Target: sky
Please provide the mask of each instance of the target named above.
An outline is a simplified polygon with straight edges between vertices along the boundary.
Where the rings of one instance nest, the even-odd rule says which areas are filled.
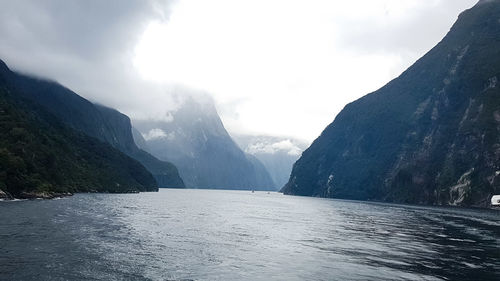
[[[177,0],[171,1],[149,0],[17,0],[0,0],[0,56],[13,70],[57,81],[92,101],[116,108],[134,119],[170,119],[172,111],[180,106],[178,97],[184,95],[211,96],[226,128],[231,134],[284,136],[313,141],[346,104],[381,87],[396,77],[439,42],[449,30],[461,11],[473,6],[477,0],[251,0]]]

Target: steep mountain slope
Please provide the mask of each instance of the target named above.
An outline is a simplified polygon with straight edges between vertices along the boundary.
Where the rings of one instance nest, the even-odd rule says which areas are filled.
[[[55,117],[40,106],[22,98],[17,88],[9,86],[3,74],[10,72],[7,66],[0,60],[0,189],[17,198],[44,197],[51,197],[58,193],[99,191],[106,192],[157,191],[157,185],[152,176],[140,163],[105,143],[75,131],[66,126]]]
[[[152,173],[160,187],[170,187],[181,188],[185,187],[184,183],[180,176],[176,167],[172,163],[160,160],[145,151],[138,148],[134,141],[131,123],[129,117],[113,109],[98,105],[96,105],[97,108],[101,113],[105,120],[113,126],[110,127],[120,131],[115,131],[115,136],[118,136],[118,140],[115,145],[115,147],[137,160],[147,168]]]
[[[273,181],[278,189],[282,188],[288,181],[293,165],[298,159],[307,146],[305,142],[296,139],[270,136],[262,136],[238,135],[233,137],[234,139],[242,149],[246,153],[255,157],[263,164],[271,176]]]
[[[295,164],[289,181],[282,191],[287,194],[428,204],[457,205],[486,205],[491,195],[500,193],[500,89],[497,81],[500,76],[500,1],[479,1],[475,7],[462,13],[446,37],[434,48],[399,77],[377,91],[347,105],[307,150]]]
[[[160,159],[172,162],[177,166],[183,179],[188,187],[203,188],[232,189],[255,189],[274,190],[274,184],[264,166],[256,159],[250,159],[234,142],[225,129],[220,119],[213,103],[210,99],[200,97],[196,100],[192,97],[186,97],[179,109],[170,113],[168,120],[134,120],[134,125],[143,135],[149,152]],[[140,136],[136,141],[142,143]]]
[[[24,98],[38,104],[72,128],[82,132],[89,136],[94,137],[109,144],[142,163],[153,175],[157,180],[161,187],[184,187],[182,180],[178,174],[176,167],[170,163],[158,160],[144,151],[137,148],[132,136],[130,120],[127,116],[115,110],[94,104],[85,99],[68,89],[56,83],[27,76],[18,74],[10,71],[7,71],[2,74],[7,84],[11,87],[18,89],[18,94]]]

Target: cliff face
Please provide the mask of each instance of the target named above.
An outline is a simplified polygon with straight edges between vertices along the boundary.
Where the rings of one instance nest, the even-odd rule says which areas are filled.
[[[136,134],[136,141],[145,145],[144,149],[160,159],[172,162],[178,167],[181,175],[188,187],[199,188],[274,190],[274,184],[268,172],[260,161],[246,154],[239,148],[225,129],[212,101],[203,97],[187,97],[178,110],[169,113],[170,120],[134,120],[134,127],[145,136],[145,141],[140,134]]]
[[[135,142],[134,143],[133,131],[129,117],[113,109],[102,106],[95,105],[109,125],[112,133],[112,139],[107,136],[106,140],[112,141],[114,147],[115,147],[122,151],[131,157],[137,160],[149,170],[153,175],[160,187],[165,187],[184,188],[185,186],[176,167],[170,162],[160,160],[143,150],[138,148]],[[110,131],[103,135],[104,138]]]
[[[184,187],[183,181],[180,177],[176,168],[173,164],[158,160],[146,152],[139,149],[134,142],[132,135],[130,119],[125,115],[113,109],[94,104],[83,98],[72,91],[56,83],[10,72],[4,73],[6,84],[18,90],[18,95],[39,105],[47,111],[54,115],[71,128],[107,143],[131,157],[137,160],[150,171],[160,184],[160,187]]]
[[[498,82],[500,75],[500,1],[480,1],[475,7],[462,13],[448,34],[439,44],[396,79],[377,91],[347,105],[294,165],[289,181],[282,191],[287,194],[427,204],[452,205],[487,205],[491,195],[500,193],[500,86]]]
[[[21,91],[10,83],[12,73],[0,60],[0,198],[25,198],[42,197],[49,198],[58,194],[63,194],[69,192],[124,192],[157,191],[157,186],[153,177],[140,163],[107,144],[72,129],[40,105],[22,97]]]

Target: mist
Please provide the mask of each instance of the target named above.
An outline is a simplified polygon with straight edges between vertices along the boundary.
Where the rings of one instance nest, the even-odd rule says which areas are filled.
[[[343,1],[198,1],[194,0],[172,1],[34,1],[3,1],[0,13],[0,57],[15,70],[58,81],[88,99],[115,108],[135,119],[168,119],[169,112],[178,109],[178,96],[201,92],[212,97],[226,128],[233,134],[290,136],[311,142],[347,103],[377,89],[398,75],[440,40],[446,33],[461,11],[472,6],[476,0],[393,1],[386,0],[349,2]]]

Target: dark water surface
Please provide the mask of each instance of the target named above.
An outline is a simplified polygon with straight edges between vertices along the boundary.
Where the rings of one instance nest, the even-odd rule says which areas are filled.
[[[0,202],[0,280],[282,280],[500,280],[500,212],[493,210],[479,210],[406,206],[286,196],[275,193],[235,191],[195,190],[177,190],[171,189],[153,193],[115,195],[101,194],[82,194],[59,200],[41,200],[14,202]]]

